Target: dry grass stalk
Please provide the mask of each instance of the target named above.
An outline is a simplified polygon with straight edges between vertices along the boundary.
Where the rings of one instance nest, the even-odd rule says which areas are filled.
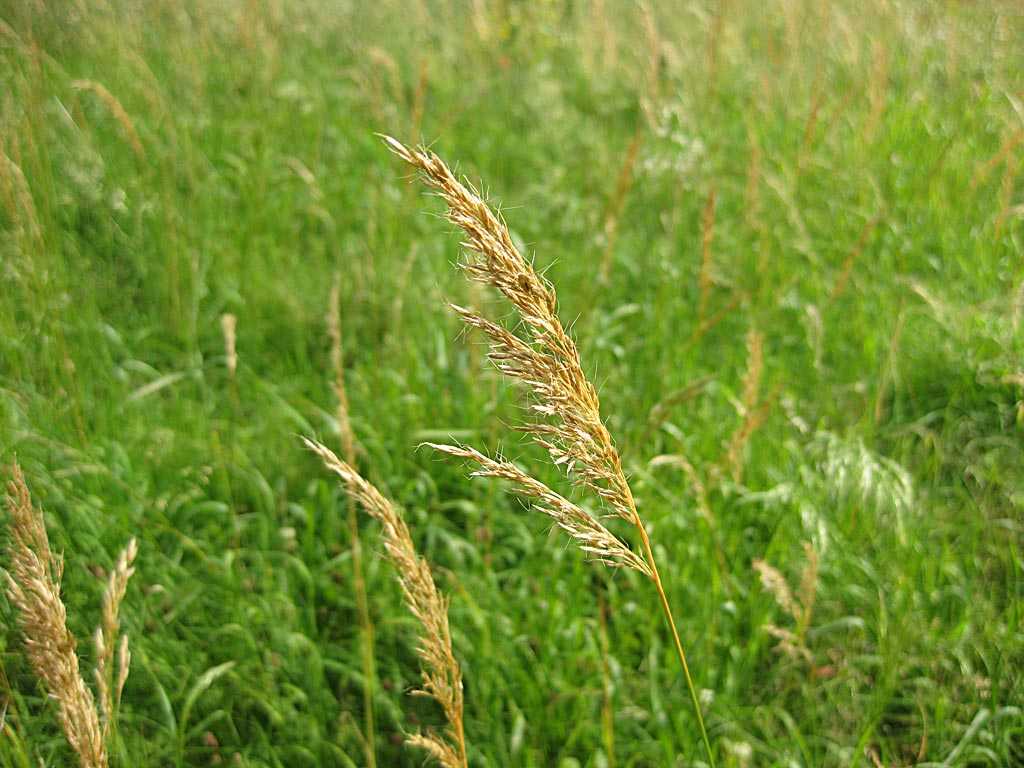
[[[627,545],[614,535],[590,512],[554,491],[507,460],[495,460],[470,447],[426,443],[429,447],[478,464],[480,468],[472,473],[473,476],[503,479],[513,483],[515,492],[522,496],[535,499],[538,503],[534,507],[549,517],[573,539],[581,549],[597,560],[613,567],[627,567],[638,571],[649,577],[654,577],[645,558],[630,550]]]
[[[415,242],[410,248],[398,271],[393,291],[394,297],[391,308],[392,323],[388,331],[388,339],[402,339],[406,338],[404,331],[405,314],[404,307],[406,297],[412,293],[408,286],[419,255],[419,245]],[[411,182],[407,188],[411,194],[412,186]]]
[[[226,313],[221,315],[220,321],[225,343],[225,359],[227,368],[231,382],[234,385],[238,362],[236,343],[237,318],[234,314]]]
[[[119,609],[127,590],[128,581],[135,571],[132,565],[137,554],[137,545],[134,537],[121,553],[114,569],[109,575],[103,598],[102,624],[97,628],[94,638],[97,651],[97,665],[94,673],[97,683],[102,733],[105,744],[113,726],[115,713],[119,707],[122,693],[129,672],[130,654],[127,635],[120,635]],[[117,660],[115,669],[115,652]]]
[[[855,262],[863,250],[874,230],[881,220],[881,214],[878,214],[868,222],[857,241],[847,254],[841,266],[840,271],[831,291],[831,299],[836,300],[844,290],[849,280]]]
[[[821,109],[824,104],[826,94],[822,82],[822,72],[820,68],[816,70],[812,88],[810,108],[806,121],[804,134],[798,154],[797,163],[797,171],[802,171],[805,166],[814,141],[815,132],[818,124]]]
[[[699,703],[647,532],[640,518],[617,451],[601,417],[597,392],[583,372],[577,347],[557,316],[555,290],[516,249],[506,226],[474,190],[459,182],[440,158],[423,148],[412,149],[389,137],[382,137],[394,153],[418,170],[424,184],[438,193],[447,205],[447,218],[465,232],[469,261],[460,264],[472,280],[498,289],[516,308],[529,337],[527,341],[470,310],[453,306],[468,325],[480,329],[490,338],[490,358],[501,372],[528,385],[538,400],[531,408],[544,419],[523,428],[548,452],[554,464],[563,467],[574,484],[589,489],[599,497],[609,516],[622,518],[636,529],[642,547],[634,553],[595,517],[509,463],[492,459],[471,448],[460,446],[432,446],[441,451],[473,461],[481,468],[473,474],[506,479],[517,485],[517,492],[540,501],[539,508],[558,523],[583,550],[609,565],[633,568],[653,579],[688,685],[703,739],[712,767],[714,760]]]
[[[237,407],[239,403],[236,375],[238,366],[237,345],[237,318],[234,314],[226,313],[221,315],[220,321],[225,344],[225,361],[229,377],[229,385],[232,404]]]
[[[141,140],[129,115],[117,98],[100,83],[90,80],[76,80],[71,83],[73,88],[78,91],[89,91],[95,94],[104,104],[114,119],[121,127],[132,149],[140,159],[145,159],[145,152]]]
[[[995,219],[995,235],[998,240],[1002,237],[1006,223],[1013,214],[1014,210],[1019,210],[1020,206],[1013,206],[1014,197],[1017,189],[1017,181],[1020,162],[1015,155],[1007,159],[1005,171],[1003,176],[1000,197],[1000,207]]]
[[[719,466],[717,472],[728,471],[734,482],[739,483],[742,478],[742,451],[756,432],[765,422],[774,400],[775,394],[763,401],[759,401],[760,381],[763,363],[763,337],[751,328],[747,338],[748,356],[747,371],[745,375],[742,399],[736,406],[743,420],[733,434]],[[713,474],[708,483],[712,483],[719,478]]]
[[[353,578],[357,610],[360,626],[360,656],[363,679],[363,697],[364,717],[363,750],[367,768],[376,767],[374,696],[376,677],[374,646],[374,627],[370,617],[362,558],[362,549],[356,510],[356,500],[350,494],[348,508],[348,522],[352,538]],[[355,438],[350,419],[349,401],[345,382],[340,300],[341,288],[341,273],[336,271],[329,300],[328,328],[331,345],[330,357],[334,376],[332,384],[338,403],[336,414],[342,445],[342,453],[349,466],[354,465],[356,455]]]
[[[417,84],[412,97],[412,119],[410,132],[412,142],[419,139],[428,91],[429,59],[424,55],[421,59],[418,74]]]
[[[710,483],[716,482],[720,477],[714,473],[717,467],[708,472],[707,480],[702,476],[684,454],[667,454],[655,457],[648,465],[652,468],[663,466],[672,466],[680,468],[690,481],[697,511],[707,524],[711,538],[721,579],[721,584],[725,594],[731,598],[732,590],[728,561],[722,544],[717,521],[712,508]]]
[[[666,422],[672,410],[697,398],[704,390],[708,384],[714,380],[715,376],[709,376],[693,381],[684,387],[669,394],[653,406],[648,415],[647,422],[643,430],[631,448],[630,453],[635,452],[639,446],[649,447],[655,434]]]
[[[710,24],[708,32],[707,59],[707,81],[709,97],[715,93],[717,84],[720,59],[720,50],[723,34],[727,9],[727,0],[721,0],[716,5]]]
[[[13,220],[13,231],[26,239],[25,245],[42,243],[43,237],[39,217],[31,190],[22,170],[16,162],[4,152],[0,150],[0,191],[3,195],[4,207]]]
[[[873,41],[871,49],[872,63],[868,83],[869,112],[864,131],[866,140],[869,145],[873,144],[876,133],[885,115],[886,107],[889,102],[888,94],[890,69],[888,53],[880,41]]]
[[[625,202],[633,185],[637,159],[644,135],[644,130],[641,126],[635,133],[619,171],[614,192],[605,208],[603,228],[605,237],[605,246],[599,274],[598,285],[605,285],[609,278]]]
[[[77,641],[67,628],[65,607],[59,595],[64,563],[52,554],[40,509],[33,508],[27,486],[20,467],[15,463],[8,487],[7,507],[11,516],[10,570],[7,576],[7,592],[12,603],[19,611],[18,620],[30,663],[51,697],[57,701],[59,719],[69,743],[83,768],[106,768],[108,759],[95,701],[81,677],[76,653]]]
[[[705,207],[702,223],[701,252],[701,263],[699,275],[699,283],[700,293],[697,311],[698,324],[703,322],[707,310],[712,283],[712,247],[714,228],[714,217],[716,201],[716,185],[712,183]]]
[[[819,557],[809,542],[804,542],[803,547],[808,560],[801,572],[798,590],[795,595],[785,577],[780,571],[763,560],[755,559],[752,564],[759,576],[763,590],[774,597],[779,607],[789,615],[796,627],[792,630],[766,624],[765,629],[777,642],[777,649],[793,661],[802,661],[813,666],[813,655],[807,644],[807,635],[816,595],[820,562]]]
[[[698,341],[712,328],[723,320],[744,302],[747,297],[746,292],[735,295],[729,303],[718,310],[713,314],[697,324],[697,326],[681,347],[680,352],[686,351]]]
[[[762,155],[763,154],[756,130],[757,121],[751,117],[747,121],[747,128],[748,142],[750,146],[750,162],[748,166],[744,195],[746,220],[749,226],[756,231],[762,230],[760,217],[761,205]]]
[[[374,486],[359,475],[354,468],[321,444],[304,438],[306,445],[323,459],[327,467],[340,476],[347,490],[382,526],[386,553],[397,573],[406,603],[422,628],[419,640],[418,653],[422,661],[423,689],[418,692],[440,703],[448,723],[448,730],[441,736],[435,734],[407,736],[407,742],[426,750],[445,768],[466,768],[467,762],[463,723],[463,691],[461,670],[453,655],[447,614],[448,602],[435,585],[428,564],[416,554],[410,534],[403,518],[395,508]]]
[[[640,12],[645,43],[644,48],[645,58],[640,62],[643,66],[642,73],[637,73],[637,82],[644,82],[644,90],[640,97],[640,108],[646,123],[652,129],[657,125],[658,115],[663,99],[663,70],[666,64],[667,50],[659,32],[659,23],[649,4],[641,1],[637,3]]]
[[[883,416],[887,394],[896,376],[896,363],[897,355],[900,350],[901,337],[904,320],[905,300],[901,300],[891,339],[887,349],[887,357],[882,371],[878,378],[874,407],[873,423],[877,427],[880,423]]]
[[[972,193],[994,170],[997,166],[1012,157],[1018,145],[1024,142],[1024,127],[1019,127],[1004,140],[999,150],[983,165],[976,171],[972,179],[969,189]]]
[[[335,272],[329,300],[328,332],[331,343],[330,357],[333,375],[332,387],[338,402],[336,414],[342,445],[342,452],[348,462],[353,463],[355,455],[355,440],[350,421],[349,403],[345,381],[340,305],[341,283],[341,272]]]
[[[471,24],[478,38],[481,43],[490,43],[496,34],[491,18],[491,13],[490,4],[482,0],[472,0],[471,5],[470,16]]]

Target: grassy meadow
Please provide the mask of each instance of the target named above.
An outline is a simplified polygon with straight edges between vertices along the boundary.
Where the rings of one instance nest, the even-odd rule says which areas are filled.
[[[657,595],[637,572],[594,564],[527,500],[421,443],[458,441],[510,459],[569,496],[565,475],[517,426],[534,421],[531,393],[494,370],[483,335],[464,326],[447,301],[511,323],[509,305],[459,273],[460,240],[439,202],[376,134],[427,145],[499,207],[516,244],[557,289],[559,317],[575,338],[651,540],[693,676],[717,766],[1024,766],[1024,10],[1012,0],[453,0],[446,2],[376,0],[8,0],[0,5],[0,458],[5,483],[17,459],[64,565],[62,592],[86,681],[91,685],[106,577],[133,536],[139,551],[119,616],[131,649],[130,672],[108,744],[112,766],[420,766],[428,758],[403,738],[444,724],[439,706],[409,692],[421,684],[414,620],[383,552],[380,522],[359,512],[300,435],[350,454],[359,470],[402,508],[415,545],[448,597],[453,650],[463,670],[468,765],[622,768],[711,764]],[[14,604],[0,594],[0,767],[75,765],[52,702],[25,656]],[[9,535],[1,531],[0,565],[10,570]]]

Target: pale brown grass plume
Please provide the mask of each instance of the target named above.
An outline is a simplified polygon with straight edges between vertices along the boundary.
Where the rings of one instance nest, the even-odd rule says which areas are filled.
[[[762,400],[759,395],[763,361],[763,339],[760,333],[752,329],[747,334],[748,361],[746,373],[744,377],[742,399],[735,404],[742,420],[732,436],[718,466],[709,477],[709,484],[717,483],[720,472],[728,472],[736,484],[741,482],[743,469],[742,454],[745,447],[754,435],[765,423],[776,396],[777,392]]]
[[[764,628],[777,642],[777,649],[791,660],[807,664],[813,677],[816,671],[813,662],[813,655],[807,643],[809,629],[817,591],[820,559],[818,554],[809,542],[804,542],[803,546],[807,561],[801,571],[798,589],[794,592],[786,578],[778,569],[761,559],[754,559],[752,564],[759,577],[763,590],[774,598],[778,605],[793,621],[794,629],[788,629],[767,623]]]
[[[115,698],[119,696],[127,671],[127,645],[120,646],[121,670],[116,679],[106,673],[113,671],[114,648],[119,630],[117,613],[131,569],[130,561],[134,554],[134,542],[122,557],[122,565],[113,574],[104,605],[102,626],[97,632],[101,641],[99,677],[111,681],[109,686],[101,683],[103,726],[94,700],[79,671],[77,648],[78,642],[68,629],[68,612],[60,597],[60,581],[64,562],[53,554],[43,521],[42,510],[34,507],[22,469],[15,462],[7,490],[7,509],[10,514],[10,543],[8,550],[7,594],[18,613],[17,619],[32,668],[56,703],[60,724],[83,768],[104,768],[108,763],[104,738],[109,729]]]
[[[119,613],[121,604],[127,591],[128,582],[134,572],[133,562],[137,554],[137,546],[134,538],[129,541],[127,548],[121,552],[115,568],[109,575],[103,598],[102,620],[94,635],[94,640],[97,652],[97,665],[94,671],[98,689],[102,732],[104,742],[109,743],[109,737],[130,667],[130,654],[127,635],[121,635]]]
[[[237,316],[230,313],[221,314],[220,322],[225,344],[225,361],[228,374],[232,402],[236,407],[238,404],[238,392],[236,376],[238,366],[237,343]]]
[[[406,603],[422,628],[418,651],[422,665],[423,687],[420,692],[440,703],[449,726],[443,734],[411,735],[405,737],[408,743],[425,749],[445,768],[466,768],[467,762],[463,722],[463,690],[461,670],[453,654],[447,614],[448,601],[437,588],[426,561],[417,555],[406,523],[394,506],[350,465],[322,444],[303,438],[306,445],[322,458],[328,468],[340,476],[348,491],[368,513],[382,524],[386,555],[396,570]]]
[[[141,159],[145,159],[145,151],[138,133],[130,116],[121,103],[119,99],[100,83],[92,80],[74,80],[71,87],[76,91],[86,91],[94,93],[101,101],[121,128],[128,143],[137,156]]]
[[[596,390],[584,374],[577,346],[558,318],[555,288],[518,252],[505,225],[476,191],[460,182],[438,156],[423,148],[409,148],[391,137],[382,137],[394,153],[418,170],[424,184],[435,191],[447,204],[446,217],[464,232],[468,259],[460,265],[472,280],[498,289],[513,304],[526,330],[528,341],[466,308],[452,305],[468,325],[482,330],[490,340],[490,358],[501,372],[528,385],[537,399],[532,408],[541,417],[524,428],[548,452],[554,464],[564,468],[572,482],[595,493],[602,503],[605,517],[620,517],[635,529],[640,545],[635,551],[606,528],[601,517],[572,502],[506,460],[494,459],[468,446],[430,444],[436,449],[473,462],[479,467],[473,474],[510,480],[518,493],[537,500],[539,510],[553,519],[585,552],[608,565],[632,568],[653,580],[685,674],[705,748],[712,766],[714,759],[695,689],[647,533],[639,515],[616,448],[602,419]]]

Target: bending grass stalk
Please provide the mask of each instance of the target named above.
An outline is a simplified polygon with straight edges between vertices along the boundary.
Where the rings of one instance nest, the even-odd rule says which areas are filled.
[[[99,697],[100,716],[104,743],[113,746],[115,742],[111,734],[116,722],[116,716],[129,671],[131,655],[129,650],[128,635],[120,635],[119,609],[127,591],[128,581],[134,573],[133,563],[137,554],[136,540],[132,537],[126,549],[121,552],[115,568],[109,575],[103,597],[102,621],[93,635],[97,654],[96,667],[94,671]],[[117,657],[115,666],[115,652]]]
[[[15,462],[12,479],[8,485],[7,506],[11,516],[10,570],[7,574],[7,592],[12,603],[19,611],[18,619],[29,661],[51,697],[57,701],[59,719],[69,744],[77,756],[82,768],[107,768],[108,756],[95,700],[80,674],[76,639],[67,628],[65,607],[60,596],[60,584],[63,572],[63,561],[53,555],[46,532],[41,510],[33,507],[27,485],[19,465]]]
[[[428,751],[445,768],[468,768],[463,723],[463,691],[461,670],[453,655],[447,613],[448,601],[436,587],[427,562],[416,554],[406,522],[392,504],[374,486],[359,475],[353,467],[336,456],[331,450],[319,443],[303,438],[307,447],[322,458],[328,468],[340,476],[349,492],[361,503],[365,510],[382,524],[386,553],[397,573],[406,603],[422,628],[418,652],[422,663],[423,689],[417,693],[431,697],[440,704],[449,725],[444,735],[408,735],[405,741]]]
[[[452,305],[466,323],[483,331],[490,338],[490,358],[501,372],[525,382],[538,398],[532,409],[547,419],[523,427],[549,454],[554,464],[564,467],[573,483],[595,493],[613,516],[626,520],[636,529],[642,545],[635,552],[606,528],[600,519],[508,462],[492,459],[469,447],[429,444],[436,449],[478,464],[474,475],[511,479],[517,493],[537,500],[539,510],[553,519],[585,551],[612,567],[630,567],[652,579],[682,666],[710,764],[714,768],[714,758],[697,694],[647,533],[640,518],[617,451],[601,417],[597,392],[583,372],[578,350],[557,316],[555,290],[516,249],[506,226],[474,190],[460,183],[441,159],[427,150],[410,148],[389,137],[383,136],[391,151],[418,170],[423,184],[436,191],[448,206],[446,217],[465,232],[469,261],[461,264],[472,280],[498,289],[515,307],[529,333],[529,342],[470,310]]]
[[[350,495],[348,506],[348,522],[352,538],[352,561],[355,596],[360,628],[360,656],[363,681],[364,731],[362,738],[366,768],[377,768],[374,701],[374,691],[376,684],[376,668],[374,650],[374,627],[370,617],[362,558],[362,546],[359,531],[355,498]],[[338,403],[336,412],[342,444],[342,454],[350,466],[355,464],[356,446],[349,411],[349,403],[344,373],[341,315],[340,307],[341,273],[336,271],[330,295],[328,325],[331,342],[331,362],[334,375],[333,386]]]

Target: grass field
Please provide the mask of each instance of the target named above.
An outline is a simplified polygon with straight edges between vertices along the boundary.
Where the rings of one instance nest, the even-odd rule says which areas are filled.
[[[331,335],[339,339],[356,466],[403,508],[412,536],[450,602],[453,648],[463,670],[469,765],[623,768],[709,764],[659,599],[637,573],[596,565],[499,481],[469,478],[470,468],[419,444],[456,439],[511,458],[555,486],[561,474],[516,426],[530,420],[530,394],[493,370],[481,334],[465,330],[447,301],[505,319],[510,309],[457,271],[461,238],[376,132],[427,144],[500,207],[514,240],[558,290],[560,318],[574,335],[647,526],[692,671],[717,766],[1024,766],[1024,10],[1012,0],[679,0],[419,0],[7,1],[0,11],[0,465],[20,464],[64,564],[63,595],[89,684],[106,574],[133,536],[139,553],[120,615],[133,657],[110,749],[112,766],[416,766],[426,757],[402,739],[443,723],[438,706],[408,692],[419,684],[416,633],[371,517],[352,518],[348,498],[299,435],[344,449]],[[26,661],[10,597],[0,595],[0,766],[73,765],[54,707]],[[230,351],[224,316],[237,319]]]

